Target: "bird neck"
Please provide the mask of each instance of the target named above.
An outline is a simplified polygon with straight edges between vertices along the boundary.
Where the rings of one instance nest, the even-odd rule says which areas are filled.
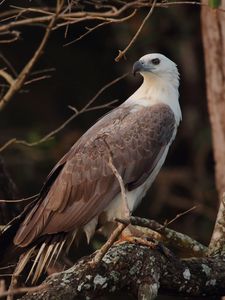
[[[130,96],[126,102],[126,104],[137,104],[145,106],[151,106],[155,104],[162,103],[167,104],[171,108],[174,113],[177,125],[178,125],[182,118],[180,106],[179,104],[178,79],[173,81],[169,80],[166,78],[162,78],[155,75],[153,76],[145,76],[142,84],[139,88],[134,94]]]

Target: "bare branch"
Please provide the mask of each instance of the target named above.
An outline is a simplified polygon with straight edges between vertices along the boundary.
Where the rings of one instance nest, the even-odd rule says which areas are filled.
[[[96,267],[110,248],[120,235],[125,228],[126,228],[128,224],[119,224],[115,230],[114,230],[109,238],[106,242],[98,251],[91,263],[92,267]],[[123,180],[116,167],[114,166],[113,161],[112,155],[110,151],[110,148],[106,141],[105,142],[106,146],[108,150],[109,158],[108,164],[113,173],[117,179],[119,183],[120,187],[122,200],[125,205],[127,204],[127,197],[125,187],[123,181]]]
[[[10,31],[12,28],[21,26],[43,24],[49,22],[52,18],[52,8],[48,7],[32,8],[24,8],[18,7],[17,9],[13,9],[10,11],[6,11],[0,14],[0,17],[9,17],[16,20],[0,26],[0,32]],[[76,19],[89,19],[89,16],[92,20],[96,20],[99,16],[104,22],[104,18],[117,18],[123,13],[131,8],[138,9],[151,6],[151,3],[144,1],[140,1],[132,1],[127,3],[123,2],[120,8],[114,6],[103,12],[99,11],[87,11],[89,12],[77,11],[67,12],[65,11],[59,14],[57,20],[59,23],[63,21],[64,22],[63,26],[68,26],[68,24]],[[156,7],[166,8],[170,6],[179,5],[190,5],[207,6],[197,1],[173,1],[169,2],[165,2],[157,3]],[[27,13],[31,13],[37,12],[42,15],[37,17],[32,17],[21,20],[17,20],[20,15]],[[216,10],[224,11],[223,9],[217,8]],[[1,22],[6,21],[6,19],[2,19]],[[19,9],[19,14],[17,13]]]
[[[125,17],[120,19],[114,19],[108,20],[97,25],[91,28],[87,28],[86,27],[87,31],[76,39],[70,42],[65,44],[64,46],[67,46],[72,44],[78,41],[79,41],[88,35],[101,27],[114,23],[121,23],[126,21],[130,19],[136,14],[137,10],[135,9],[132,13]]]
[[[22,86],[30,72],[34,65],[37,61],[41,55],[43,51],[56,20],[61,10],[61,3],[59,0],[57,5],[56,12],[52,18],[51,16],[51,20],[47,28],[44,36],[38,48],[31,59],[30,60],[23,69],[18,76],[11,85],[8,91],[7,92],[0,101],[0,111],[1,111],[14,95]]]
[[[0,70],[0,76],[2,77],[12,86],[14,83],[15,82],[11,75],[4,70]]]
[[[4,32],[0,34],[1,35],[5,35],[10,37],[4,39],[0,39],[0,44],[4,44],[11,43],[17,41],[20,37],[20,32],[18,31],[12,30],[14,31]]]
[[[73,110],[74,114],[60,125],[60,126],[55,129],[47,134],[39,140],[31,143],[24,140],[20,140],[16,138],[13,138],[8,141],[2,146],[0,148],[0,152],[1,152],[13,144],[17,144],[26,146],[31,147],[39,145],[49,140],[62,130],[72,121],[78,116],[86,112],[105,108],[109,107],[117,102],[117,100],[114,100],[109,102],[105,104],[92,107],[91,106],[102,93],[107,89],[118,82],[119,81],[125,78],[128,74],[128,73],[123,74],[123,75],[118,77],[107,84],[100,89],[93,98],[91,98],[87,104],[80,110],[79,111],[75,108],[71,106],[68,107]]]
[[[123,57],[124,57],[127,52],[134,43],[138,37],[144,26],[147,21],[152,14],[156,4],[157,0],[153,0],[152,5],[148,13],[144,19],[143,20],[135,35],[133,37],[130,42],[124,50],[119,50],[119,54],[118,55],[115,59],[116,63],[117,62]]]
[[[39,192],[38,194],[36,194],[32,196],[26,198],[11,200],[7,200],[3,199],[5,200],[0,200],[0,203],[17,203],[22,202],[29,201],[33,199],[34,199],[39,196]]]
[[[3,297],[9,296],[18,295],[26,293],[32,293],[41,291],[47,288],[47,285],[45,284],[43,284],[38,286],[32,287],[24,287],[18,288],[11,290],[5,291],[0,294],[0,298],[5,298]]]
[[[112,233],[106,242],[97,252],[93,259],[90,263],[93,268],[96,268],[97,266],[101,261],[107,252],[112,246],[114,243],[118,238],[122,232],[126,227],[128,225],[124,224],[119,224],[116,228]]]
[[[168,228],[163,225],[160,224],[154,220],[150,220],[138,217],[135,217],[131,216],[130,220],[116,220],[129,225],[129,222],[131,225],[145,227],[157,232],[162,236],[162,240],[166,245],[174,247],[176,249],[182,249],[182,251],[190,256],[192,255],[197,256],[203,256],[207,254],[208,248],[203,245],[197,241],[188,236],[184,234]]]
[[[191,208],[186,210],[183,212],[176,215],[172,220],[168,221],[166,220],[164,224],[164,227],[166,227],[177,220],[178,219],[183,216],[187,214],[195,209],[196,209],[197,206],[196,205],[192,207]]]
[[[221,260],[214,260],[211,258],[197,258],[180,260],[169,251],[170,255],[166,255],[159,250],[151,250],[150,248],[136,244],[124,243],[111,247],[96,269],[91,268],[89,263],[92,259],[93,255],[83,258],[79,261],[71,268],[63,272],[52,275],[44,282],[48,285],[46,289],[33,293],[29,293],[20,300],[31,300],[64,299],[66,294],[66,300],[79,299],[98,299],[102,296],[107,294],[124,290],[132,294],[140,299],[154,299],[158,292],[159,286],[162,291],[175,295],[194,297],[199,296],[220,296],[225,294],[225,263]],[[140,297],[146,293],[148,298]]]

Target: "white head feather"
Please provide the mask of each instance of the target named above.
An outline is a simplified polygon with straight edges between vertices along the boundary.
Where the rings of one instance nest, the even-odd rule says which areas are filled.
[[[133,70],[134,74],[138,72],[143,76],[143,82],[139,89],[131,96],[130,96],[126,102],[128,105],[133,103],[142,105],[147,106],[153,105],[159,103],[164,103],[170,106],[174,113],[177,125],[178,125],[181,119],[181,112],[179,102],[179,94],[178,90],[179,84],[179,73],[176,64],[165,56],[161,54],[157,53],[154,53],[145,55],[138,60],[134,65]]]

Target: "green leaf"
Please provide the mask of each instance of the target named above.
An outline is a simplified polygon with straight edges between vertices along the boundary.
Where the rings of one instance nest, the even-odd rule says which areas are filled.
[[[220,6],[221,2],[221,0],[209,0],[209,6],[212,8],[218,8]]]

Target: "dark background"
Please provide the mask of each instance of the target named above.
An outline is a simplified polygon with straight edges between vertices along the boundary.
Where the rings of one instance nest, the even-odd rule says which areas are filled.
[[[114,99],[118,99],[120,104],[137,89],[141,82],[141,77],[132,77],[131,72],[133,63],[146,53],[155,52],[161,52],[177,63],[181,75],[180,96],[180,102],[183,114],[183,120],[179,128],[177,136],[164,166],[148,194],[142,202],[141,206],[136,210],[135,215],[151,218],[161,222],[172,219],[178,214],[196,205],[196,209],[183,216],[174,222],[171,227],[189,235],[207,245],[212,232],[218,203],[214,180],[214,167],[209,120],[208,116],[205,89],[205,80],[200,18],[200,6],[186,5],[179,5],[166,8],[157,8],[147,23],[137,41],[128,52],[126,58],[117,63],[114,61],[119,49],[124,49],[136,31],[147,11],[141,10],[134,19],[125,23],[105,27],[96,31],[77,43],[68,46],[64,46],[67,42],[71,41],[84,32],[84,25],[70,26],[67,38],[64,37],[65,29],[54,31],[51,36],[44,54],[32,72],[54,67],[54,71],[46,72],[52,77],[23,87],[22,91],[14,97],[7,107],[0,114],[0,145],[14,137],[32,142],[37,140],[58,126],[73,113],[66,106],[71,105],[81,109],[100,88],[118,76],[129,71],[130,75],[101,95],[95,104],[103,104]],[[73,144],[92,124],[109,109],[86,113],[78,117],[51,140],[35,147],[31,148],[19,145],[13,145],[4,151],[2,155],[19,191],[19,197],[25,197],[38,193],[47,175],[56,162],[66,153]],[[19,28],[22,32],[21,39],[15,43],[6,45],[2,44],[0,53],[10,61],[16,71],[20,70],[29,59],[39,44],[44,32],[43,28],[36,26]],[[88,250],[82,246],[77,250],[80,256],[99,245],[99,240],[95,239]],[[8,1],[5,7],[12,4],[21,6],[28,5],[27,1]],[[4,60],[0,58],[0,67],[6,67]],[[94,23],[84,24],[88,27]]]

